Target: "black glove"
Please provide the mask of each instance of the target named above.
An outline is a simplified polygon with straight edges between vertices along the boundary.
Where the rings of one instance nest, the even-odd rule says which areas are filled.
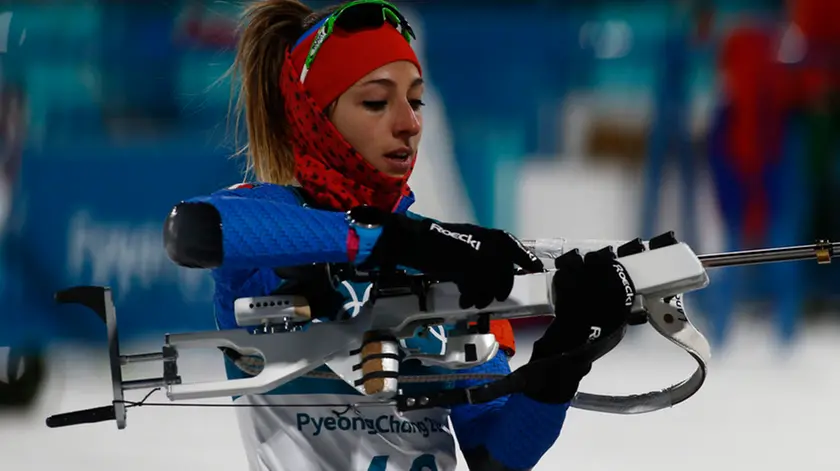
[[[376,267],[382,270],[393,269],[399,265],[417,270],[441,281],[456,282],[461,294],[459,305],[463,310],[473,306],[479,309],[485,308],[494,300],[503,301],[511,294],[517,265],[526,272],[531,273],[545,271],[542,262],[517,239],[505,231],[485,228],[470,224],[453,224],[437,222],[431,219],[414,219],[404,215],[386,212],[368,206],[354,208],[349,214],[350,218],[357,223],[379,225],[382,231],[369,257],[360,268]]]
[[[610,251],[589,252],[584,258],[575,250],[555,259],[556,270],[552,283],[555,295],[556,317],[542,337],[534,343],[531,359],[524,368],[530,367],[535,370],[529,376],[546,378],[543,382],[529,381],[528,396],[543,403],[565,403],[573,398],[583,377],[591,370],[592,363],[612,348],[620,340],[629,321],[633,320],[631,310],[635,294],[635,289],[632,281],[624,268]]]

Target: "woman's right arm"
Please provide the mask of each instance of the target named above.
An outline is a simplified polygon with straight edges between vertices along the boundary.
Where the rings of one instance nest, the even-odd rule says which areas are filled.
[[[313,209],[300,205],[297,195],[288,187],[266,184],[244,185],[216,192],[210,195],[188,199],[175,206],[166,219],[164,227],[164,243],[169,257],[179,265],[192,268],[219,268],[226,270],[273,268],[305,265],[315,263],[363,263],[379,236],[379,230],[358,231],[350,227],[344,213]]]
[[[180,266],[230,271],[310,265],[314,263],[350,263],[364,267],[406,267],[424,273],[471,280],[459,285],[461,308],[466,309],[472,306],[482,309],[494,300],[506,300],[513,286],[515,264],[531,273],[544,271],[543,263],[508,232],[466,224],[445,224],[426,219],[416,219],[370,207],[354,208],[351,220],[346,213],[317,210],[301,206],[296,194],[291,188],[274,185],[259,185],[251,187],[245,186],[181,202],[169,213],[164,226],[165,248],[170,259]]]

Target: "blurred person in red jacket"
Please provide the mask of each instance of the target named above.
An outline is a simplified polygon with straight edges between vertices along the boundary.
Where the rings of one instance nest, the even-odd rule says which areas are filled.
[[[728,226],[741,227],[739,245],[755,245],[763,242],[770,214],[780,196],[773,172],[780,160],[787,119],[797,110],[817,110],[826,108],[840,81],[840,29],[836,25],[840,12],[840,2],[833,0],[789,0],[786,22],[782,25],[754,23],[744,24],[729,33],[722,44],[719,62],[726,112],[723,150],[727,157],[721,161],[713,162],[717,171],[724,216]]]

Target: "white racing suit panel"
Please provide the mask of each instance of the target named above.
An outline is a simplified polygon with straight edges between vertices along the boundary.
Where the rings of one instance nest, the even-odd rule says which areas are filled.
[[[314,404],[350,404],[359,400],[359,395],[284,395],[245,396],[235,399],[235,404],[256,406],[236,408],[250,471],[454,471],[456,467],[456,444],[448,423],[448,410],[434,409],[400,413],[390,405],[365,405],[357,408],[292,406],[299,403]],[[275,404],[282,407],[266,407]]]

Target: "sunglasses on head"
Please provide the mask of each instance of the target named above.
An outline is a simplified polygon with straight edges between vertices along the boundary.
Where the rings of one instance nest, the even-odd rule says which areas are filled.
[[[324,42],[333,32],[337,28],[347,32],[351,32],[381,27],[385,22],[396,28],[409,43],[416,38],[414,32],[406,19],[392,3],[382,0],[356,0],[342,6],[323,21],[317,32],[308,52],[301,74],[301,83],[303,83],[317,54]]]

